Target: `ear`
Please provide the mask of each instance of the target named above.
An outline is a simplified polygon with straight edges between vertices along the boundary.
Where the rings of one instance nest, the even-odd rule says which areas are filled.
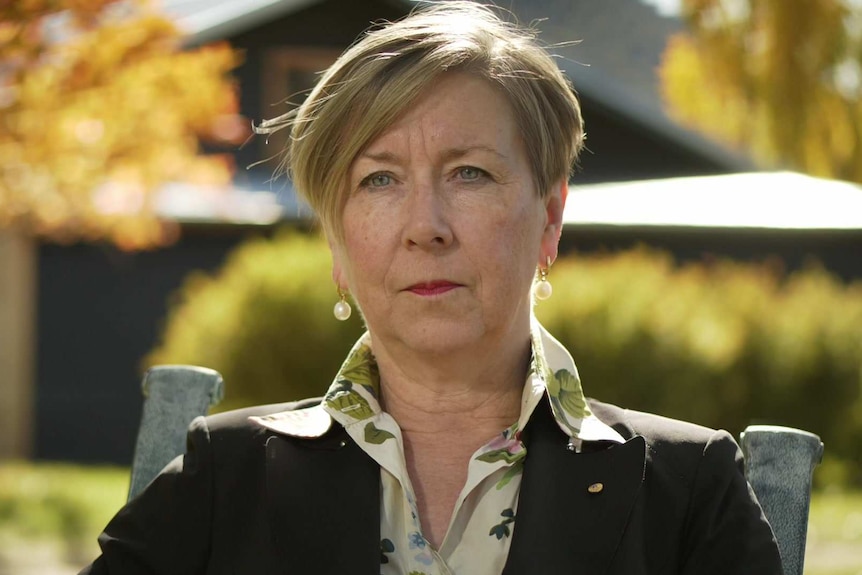
[[[345,292],[349,291],[343,264],[344,258],[343,249],[335,242],[330,238],[327,239],[332,259],[332,278],[337,288]]]
[[[542,235],[539,266],[545,268],[549,257],[551,262],[555,261],[558,253],[558,246],[562,231],[564,209],[568,193],[568,180],[564,179],[555,185],[545,199],[546,219],[546,224]]]

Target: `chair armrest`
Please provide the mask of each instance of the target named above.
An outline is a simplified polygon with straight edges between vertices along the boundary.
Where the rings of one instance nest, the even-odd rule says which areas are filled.
[[[801,430],[778,426],[754,425],[748,427],[741,435],[741,444],[745,459],[745,473],[772,527],[778,543],[785,575],[802,575],[807,531],[813,469],[822,460],[823,444],[817,435]]]
[[[223,381],[221,375],[213,370],[196,366],[168,365],[151,368],[145,375],[142,384],[144,402],[132,465],[129,499],[137,495],[173,458],[185,452],[186,431],[193,418],[206,414],[209,407],[217,404],[223,398]]]

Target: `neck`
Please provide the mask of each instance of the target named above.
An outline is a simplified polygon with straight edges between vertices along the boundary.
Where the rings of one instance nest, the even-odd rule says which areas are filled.
[[[415,356],[408,358],[394,357],[374,342],[375,356],[379,366],[382,408],[395,418],[405,435],[444,434],[480,434],[490,438],[516,421],[520,413],[520,404],[531,352],[528,335],[517,350],[502,350],[485,356],[469,355],[461,362],[446,358]]]

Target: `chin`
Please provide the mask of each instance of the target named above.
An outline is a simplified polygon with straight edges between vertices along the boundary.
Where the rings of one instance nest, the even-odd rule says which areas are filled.
[[[427,351],[428,353],[443,354],[461,351],[480,343],[483,338],[477,334],[471,333],[465,330],[462,325],[459,329],[453,330],[437,330],[436,333],[426,334],[420,334],[412,338],[413,347]]]
[[[439,356],[468,352],[472,353],[486,351],[496,346],[508,347],[509,338],[513,336],[510,325],[502,326],[488,325],[480,322],[472,323],[462,319],[451,322],[435,322],[423,328],[417,326],[403,341],[414,350],[421,350],[430,355]],[[529,327],[523,337],[529,337]]]
[[[415,351],[420,351],[433,355],[444,355],[459,352],[481,343],[488,333],[483,325],[475,325],[461,319],[446,321],[435,320],[423,322],[417,321],[401,334],[400,338],[403,343]]]

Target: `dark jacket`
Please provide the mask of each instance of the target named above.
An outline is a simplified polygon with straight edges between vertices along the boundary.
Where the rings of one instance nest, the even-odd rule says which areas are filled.
[[[539,405],[524,433],[527,455],[505,575],[606,574],[769,575],[782,573],[774,537],[743,475],[741,452],[728,433],[591,401],[593,412],[625,437],[626,444],[585,442],[581,453],[567,449],[568,439],[554,422],[546,402]],[[247,417],[308,406],[308,402],[246,409],[197,419],[189,429],[187,454],[173,462],[145,491],[117,514],[99,538],[103,553],[82,575],[225,575],[229,574],[378,575],[380,571],[380,481],[378,465],[336,424],[320,439],[283,436],[251,421]],[[601,492],[587,487],[601,482]]]

